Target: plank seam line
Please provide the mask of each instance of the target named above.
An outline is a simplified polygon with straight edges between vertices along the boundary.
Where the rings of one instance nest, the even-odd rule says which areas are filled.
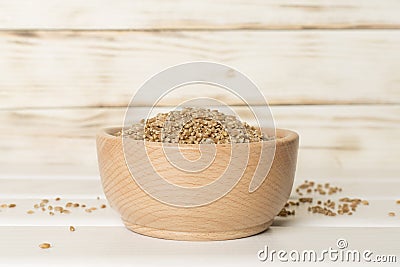
[[[0,28],[0,32],[50,32],[106,32],[204,32],[233,31],[311,31],[315,30],[322,31],[352,31],[385,30],[394,30],[392,31],[400,30],[400,25],[375,26],[371,25],[339,26],[325,26],[321,27],[315,26],[301,26],[285,27],[246,27],[226,28],[222,27],[208,28],[155,28],[148,29],[144,28],[71,28]]]
[[[127,105],[93,105],[89,106],[51,106],[29,107],[2,108],[0,108],[0,112],[3,111],[10,111],[31,110],[51,110],[64,109],[68,110],[85,109],[114,109],[127,108]],[[283,107],[298,106],[296,107],[305,106],[334,106],[338,107],[343,106],[368,106],[383,107],[385,106],[400,107],[400,103],[343,103],[337,102],[339,103],[313,103],[309,104],[305,103],[301,104],[302,103],[296,104],[297,103],[289,104],[269,104],[269,106],[274,107]],[[160,105],[155,108],[163,108],[174,107],[173,105]],[[228,106],[237,107],[247,107],[244,105],[240,105],[234,104]],[[134,108],[144,108],[150,106],[145,105],[141,105]],[[258,107],[263,105],[258,104],[248,106],[252,107]]]

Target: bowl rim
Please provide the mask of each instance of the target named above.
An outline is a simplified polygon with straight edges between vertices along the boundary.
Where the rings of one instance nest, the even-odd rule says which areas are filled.
[[[223,144],[183,144],[173,143],[151,142],[146,142],[146,146],[152,145],[157,146],[171,147],[175,147],[178,145],[181,147],[192,147],[192,148],[200,146],[205,146],[214,145],[218,147],[224,147],[234,145],[248,145],[248,144],[252,145],[256,144],[271,145],[275,144],[276,146],[290,143],[295,142],[299,139],[299,134],[292,130],[279,128],[275,128],[275,136],[279,137],[271,140],[256,142],[244,143],[237,143],[231,144],[233,143]],[[119,136],[112,135],[123,128],[120,126],[112,126],[110,127],[104,127],[97,133],[97,137],[100,137],[112,140],[121,140],[123,137]],[[142,143],[146,141],[140,140],[131,140],[138,143]]]

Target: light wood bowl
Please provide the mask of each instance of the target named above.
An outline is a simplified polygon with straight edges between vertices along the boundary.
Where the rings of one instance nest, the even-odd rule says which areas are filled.
[[[142,190],[132,177],[125,161],[122,138],[112,135],[121,129],[119,128],[108,128],[101,131],[97,136],[97,148],[99,168],[105,194],[112,208],[117,210],[127,228],[137,233],[158,238],[180,240],[224,240],[244,237],[256,234],[268,229],[275,217],[284,206],[288,199],[292,188],[296,166],[299,138],[298,134],[292,131],[280,129],[276,130],[276,143],[275,156],[270,170],[265,180],[257,190],[250,193],[249,186],[255,170],[255,163],[260,154],[260,142],[250,143],[250,153],[246,168],[240,180],[231,191],[218,200],[203,206],[184,208],[163,203],[150,196]],[[230,153],[230,144],[216,145],[217,156],[211,166],[195,177],[190,173],[182,173],[182,171],[171,166],[167,159],[163,157],[161,143],[151,142],[145,142],[149,157],[158,161],[156,167],[160,170],[169,182],[183,186],[194,186],[205,185],[218,177],[211,175],[213,170],[226,166],[227,158]],[[184,145],[188,147],[193,146],[194,149],[184,149],[186,158],[195,157],[198,153],[198,145]],[[262,149],[272,149],[267,145]],[[271,141],[264,141],[265,144]]]

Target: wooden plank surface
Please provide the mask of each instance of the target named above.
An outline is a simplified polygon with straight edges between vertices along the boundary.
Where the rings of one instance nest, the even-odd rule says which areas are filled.
[[[342,29],[355,28],[400,28],[400,20],[398,13],[400,3],[395,0],[380,1],[376,0],[332,0],[326,1],[300,0],[291,0],[277,1],[269,0],[235,1],[221,0],[213,1],[209,0],[203,1],[152,0],[142,1],[116,0],[111,4],[106,0],[94,1],[87,1],[71,0],[67,1],[55,0],[42,0],[31,2],[17,0],[0,2],[0,24],[2,29],[15,29],[19,28],[30,29],[168,29],[291,29],[318,28]]]
[[[343,192],[328,198],[334,200],[340,197],[360,197],[369,200],[369,206],[360,206],[352,216],[347,215],[332,217],[308,213],[305,203],[296,208],[296,215],[285,218],[278,218],[270,229],[258,235],[236,240],[217,242],[184,242],[163,240],[147,237],[130,232],[122,224],[117,213],[109,207],[86,214],[79,208],[74,208],[70,214],[58,214],[50,216],[40,212],[30,215],[25,212],[45,197],[51,205],[64,205],[69,201],[81,203],[96,207],[106,202],[102,194],[99,178],[92,179],[85,177],[66,177],[60,180],[36,179],[26,176],[20,179],[9,179],[5,176],[0,176],[0,187],[1,203],[17,203],[16,208],[0,209],[0,266],[31,266],[40,262],[40,266],[116,266],[129,266],[133,264],[143,266],[177,265],[190,261],[192,266],[216,265],[221,266],[264,266],[266,262],[258,262],[257,252],[267,246],[271,250],[308,250],[313,249],[319,252],[330,247],[336,250],[338,238],[345,239],[349,245],[347,249],[364,251],[366,249],[373,251],[374,255],[395,255],[399,262],[400,252],[400,216],[389,217],[386,212],[393,211],[400,214],[400,205],[394,203],[398,196],[396,189],[400,186],[398,179],[389,180],[378,178],[355,180],[351,177],[337,181],[330,179],[314,179],[318,183],[329,183],[343,188]],[[43,251],[37,246],[45,241],[51,243],[52,248]],[[327,197],[313,195],[316,201],[326,199]],[[68,231],[71,224],[76,228],[75,232]],[[295,187],[303,181],[296,179]],[[61,197],[61,201],[55,201],[54,197]],[[346,262],[346,267],[353,264]],[[296,196],[293,191],[292,198]]]
[[[316,106],[273,106],[272,110],[277,127],[295,130],[300,134],[300,150],[298,160],[298,177],[306,179],[310,177],[384,177],[388,178],[397,177],[400,169],[398,162],[400,147],[397,141],[400,130],[400,109],[398,105],[368,105]],[[7,174],[23,175],[30,174],[55,176],[60,175],[97,175],[97,161],[94,136],[99,129],[106,126],[122,125],[125,108],[83,108],[81,109],[35,109],[0,111],[0,161],[2,173]],[[243,120],[251,122],[251,118],[243,107],[236,107],[236,110]],[[168,111],[168,107],[158,111]]]
[[[80,107],[125,106],[142,83],[156,73],[172,65],[194,60],[214,61],[230,65],[249,76],[260,88],[271,104],[342,104],[400,103],[400,81],[398,75],[400,71],[400,31],[354,31],[279,31],[167,32],[20,32],[0,32],[0,108],[57,107]],[[217,91],[212,86],[202,91],[202,95],[226,101],[229,104],[244,104],[226,93]],[[198,90],[191,90],[185,87],[183,91],[166,99],[165,104],[174,105],[184,98],[198,96]],[[248,99],[251,105],[260,104],[260,99]],[[142,105],[153,105],[145,100]]]
[[[191,266],[266,266],[282,266],[280,262],[260,262],[257,257],[257,252],[266,246],[277,251],[281,249],[288,251],[295,250],[314,250],[320,255],[324,249],[337,249],[336,243],[339,238],[345,238],[349,245],[349,249],[363,251],[367,249],[373,252],[373,256],[380,255],[396,255],[398,263],[400,253],[398,244],[400,233],[400,228],[371,227],[366,229],[350,227],[274,227],[259,235],[237,240],[218,242],[185,242],[161,240],[134,234],[122,227],[82,227],[71,233],[66,226],[56,227],[25,226],[27,227],[0,227],[0,233],[3,237],[0,241],[1,250],[0,255],[1,261],[0,266],[87,266],[161,266],[185,266],[189,261]],[[37,246],[44,242],[49,242],[54,246],[47,250],[42,250]],[[332,262],[327,259],[324,263],[317,263],[321,266],[333,266]],[[296,262],[296,266],[310,266],[310,262],[300,263]],[[346,262],[346,266],[360,266],[360,263]],[[390,263],[382,266],[396,266],[396,263]],[[372,266],[379,266],[376,264],[368,263]]]

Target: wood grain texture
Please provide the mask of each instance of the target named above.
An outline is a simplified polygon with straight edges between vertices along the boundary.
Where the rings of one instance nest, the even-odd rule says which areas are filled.
[[[230,65],[249,76],[259,87],[271,104],[353,104],[400,103],[400,81],[398,75],[400,71],[400,31],[356,31],[232,31],[211,32],[207,31],[159,32],[74,32],[68,31],[58,32],[0,32],[0,109],[52,107],[124,107],[144,81],[156,73],[172,65],[194,60],[214,61]],[[217,90],[213,87],[201,87],[202,96],[207,96],[222,100],[231,105],[242,105],[242,101],[221,90]],[[174,105],[185,99],[199,95],[199,88],[184,87],[179,93],[172,94],[162,101],[166,105]],[[261,104],[259,99],[247,99],[251,105]],[[154,104],[143,101],[144,106]]]
[[[67,1],[55,0],[41,0],[30,3],[19,0],[15,1],[1,1],[0,6],[0,24],[2,29],[136,29],[280,29],[292,29],[325,28],[333,29],[364,28],[400,28],[400,20],[397,12],[400,7],[399,1],[393,0],[386,1],[372,0],[335,0],[323,1],[303,0],[299,1],[291,0],[278,1],[268,0],[235,1],[221,0],[213,1],[209,0],[203,1],[152,0],[144,1],[115,0],[111,6],[107,0],[87,1],[71,0]]]
[[[256,142],[250,144],[247,151],[247,144],[215,144],[216,153],[209,167],[197,172],[191,172],[200,165],[197,160],[191,168],[179,169],[172,166],[179,163],[165,157],[163,147],[160,143],[137,141],[127,139],[123,145],[122,138],[111,135],[119,129],[108,129],[97,134],[97,150],[100,173],[105,194],[111,206],[119,212],[127,228],[141,234],[165,239],[186,240],[219,240],[234,239],[254,235],[267,229],[288,199],[292,188],[296,167],[299,138],[296,133],[285,130],[276,130],[276,141]],[[221,186],[207,188],[208,193],[206,197],[200,196],[200,202],[195,201],[195,207],[189,201],[202,193],[197,184],[210,183],[222,176],[225,172],[229,173],[228,181],[239,179],[232,189],[225,194]],[[259,164],[267,164],[262,159],[262,153],[271,154],[275,155],[270,169],[263,183],[253,192],[248,191]],[[171,182],[180,179],[178,185],[197,189],[189,195],[183,194],[158,181],[164,180],[160,176]],[[196,157],[198,153],[198,145],[182,145],[185,153]],[[203,154],[215,145],[201,144]],[[234,163],[238,160],[246,163],[243,167]],[[160,194],[167,196],[168,205],[163,198],[157,198]],[[217,192],[218,198],[207,199],[208,195],[212,196]],[[229,184],[226,179],[220,183]],[[140,186],[137,182],[144,179]],[[147,192],[153,192],[151,197]]]
[[[276,106],[272,108],[277,127],[295,130],[301,135],[297,176],[303,179],[321,177],[338,179],[352,177],[356,178],[363,177],[398,177],[399,169],[398,161],[400,148],[398,142],[389,142],[398,139],[400,129],[399,124],[400,110],[399,106],[349,106]],[[122,125],[125,108],[94,108],[92,109],[43,109],[4,111],[0,111],[0,161],[2,173],[20,175],[24,174],[54,176],[77,175],[98,175],[95,148],[95,134],[102,127]],[[250,118],[237,107],[238,112],[244,120],[251,122]],[[163,113],[170,108],[166,108],[159,111]]]

